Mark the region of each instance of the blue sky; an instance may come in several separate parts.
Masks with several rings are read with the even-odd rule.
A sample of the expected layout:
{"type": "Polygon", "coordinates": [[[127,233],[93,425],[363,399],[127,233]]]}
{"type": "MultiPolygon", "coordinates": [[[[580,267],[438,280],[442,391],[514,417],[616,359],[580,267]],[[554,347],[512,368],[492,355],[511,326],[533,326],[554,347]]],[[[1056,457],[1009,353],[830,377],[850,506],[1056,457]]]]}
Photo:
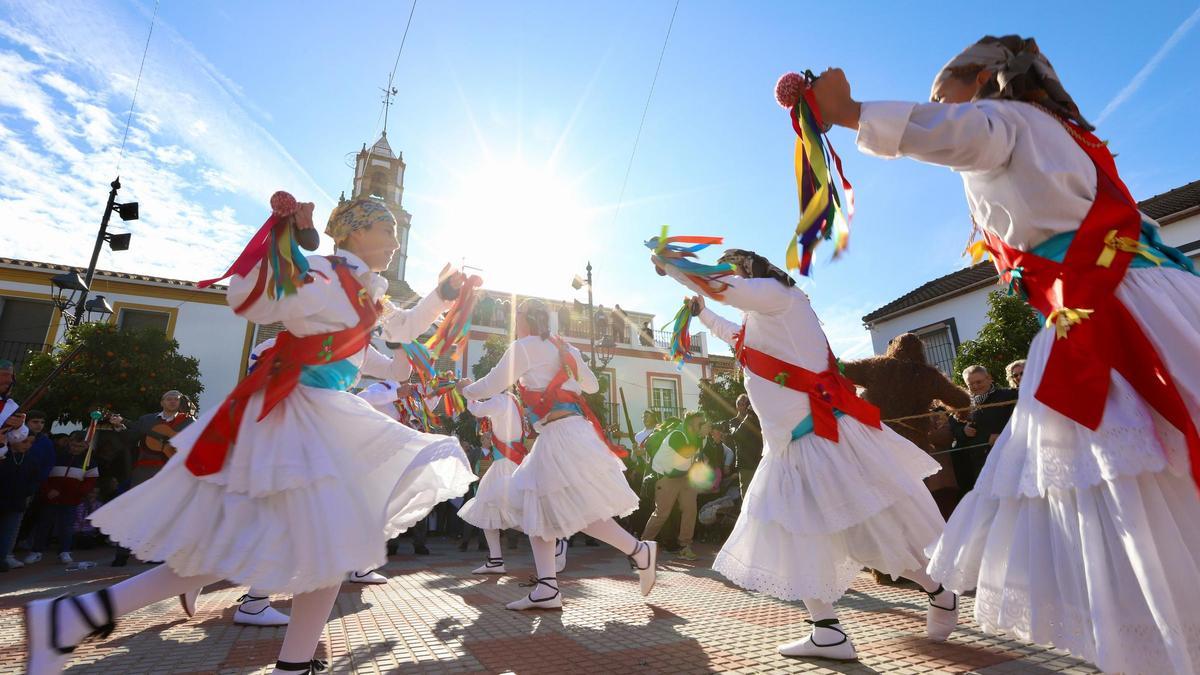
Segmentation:
{"type": "MultiPolygon", "coordinates": [[[[616,208],[642,110],[674,2],[554,3],[420,2],[395,78],[398,94],[388,137],[408,162],[405,207],[414,215],[408,281],[424,292],[445,260],[481,267],[489,287],[565,299],[574,296],[568,280],[590,260],[596,268],[597,302],[655,312],[665,324],[677,306],[682,290],[652,273],[640,242],[668,223],[675,233],[725,235],[728,245],[755,249],[779,261],[798,214],[790,162],[794,134],[773,96],[774,81],[784,71],[843,66],[859,99],[924,99],[939,65],[983,33],[1035,35],[1086,115],[1098,121],[1134,194],[1143,198],[1200,178],[1200,80],[1193,71],[1200,58],[1200,6],[1193,2],[1118,3],[1010,2],[998,16],[973,4],[858,2],[852,12],[839,3],[759,3],[681,2],[619,213],[616,208]]],[[[316,203],[321,219],[353,177],[345,157],[379,134],[379,95],[396,55],[410,3],[165,2],[161,4],[121,172],[125,197],[142,203],[131,251],[101,255],[104,268],[197,279],[222,271],[265,216],[269,193],[281,187],[316,203]]],[[[1,2],[0,24],[0,255],[84,265],[108,189],[153,4],[144,2],[39,3],[1,2]]],[[[830,135],[856,188],[858,209],[848,255],[835,263],[819,250],[814,278],[805,284],[839,354],[860,356],[870,350],[860,316],[928,280],[959,268],[970,226],[959,180],[949,171],[906,161],[887,162],[857,154],[849,131],[830,135]]]]}

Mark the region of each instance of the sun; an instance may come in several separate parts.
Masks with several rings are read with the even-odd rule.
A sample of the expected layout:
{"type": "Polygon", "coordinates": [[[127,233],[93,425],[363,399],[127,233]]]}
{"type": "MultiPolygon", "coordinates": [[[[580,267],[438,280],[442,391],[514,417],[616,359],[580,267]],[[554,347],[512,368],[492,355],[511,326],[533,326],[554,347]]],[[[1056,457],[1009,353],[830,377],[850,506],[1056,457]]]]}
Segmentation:
{"type": "Polygon", "coordinates": [[[588,207],[578,188],[578,183],[546,166],[539,166],[512,159],[497,161],[486,161],[461,175],[446,204],[450,241],[468,266],[482,268],[486,287],[519,293],[565,297],[571,276],[585,265],[592,240],[595,209],[588,207]]]}

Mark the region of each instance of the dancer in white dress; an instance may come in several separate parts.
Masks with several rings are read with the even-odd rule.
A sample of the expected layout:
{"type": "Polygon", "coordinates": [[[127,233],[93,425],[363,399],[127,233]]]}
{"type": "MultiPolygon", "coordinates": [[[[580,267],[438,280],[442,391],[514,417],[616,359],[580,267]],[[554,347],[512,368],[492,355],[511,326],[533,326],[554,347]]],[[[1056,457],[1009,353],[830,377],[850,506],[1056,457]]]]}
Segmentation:
{"type": "MultiPolygon", "coordinates": [[[[880,423],[878,409],[859,398],[850,382],[841,376],[810,301],[790,276],[753,252],[731,249],[720,260],[733,265],[735,275],[720,277],[720,301],[745,312],[741,326],[717,315],[697,296],[691,300],[703,324],[716,336],[732,345],[745,372],[746,391],[762,425],[764,455],[748,488],[735,526],[712,567],[741,587],[786,600],[802,600],[811,615],[812,632],[804,638],[778,647],[781,655],[855,660],[856,651],[832,608],[864,566],[919,583],[929,596],[927,631],[931,639],[944,640],[956,626],[957,596],[942,588],[925,573],[925,547],[935,543],[945,523],[923,479],[939,471],[940,465],[910,442],[880,423]]],[[[652,258],[656,267],[698,293],[709,293],[671,263],[657,255],[652,258]]]]}
{"type": "Polygon", "coordinates": [[[477,485],[475,496],[464,504],[457,513],[463,520],[483,530],[489,551],[486,563],[474,570],[473,574],[503,574],[507,572],[504,562],[499,532],[504,529],[515,529],[520,527],[521,516],[510,490],[512,476],[527,453],[521,413],[514,396],[508,392],[503,392],[486,400],[468,402],[468,411],[480,419],[480,431],[481,447],[495,453],[491,464],[477,485]]]}
{"type": "Polygon", "coordinates": [[[1112,673],[1200,673],[1200,503],[1194,478],[1200,473],[1200,445],[1195,426],[1200,407],[1200,283],[1186,257],[1161,243],[1157,224],[1140,212],[1117,174],[1111,152],[1096,137],[1032,38],[984,38],[948,63],[935,80],[930,103],[856,102],[841,70],[826,71],[813,88],[825,122],[857,129],[860,150],[882,157],[908,157],[952,168],[962,176],[970,209],[1005,282],[1014,282],[1048,320],[1048,328],[1033,339],[1013,418],[995,443],[975,486],[952,515],[932,557],[929,572],[955,591],[976,590],[975,617],[983,630],[1065,649],[1112,673]]]}
{"type": "Polygon", "coordinates": [[[259,324],[281,321],[287,330],[220,407],[210,411],[172,440],[178,451],[156,476],[101,508],[90,517],[96,526],[142,559],[166,561],[151,570],[94,593],[29,602],[25,611],[30,673],[58,673],[76,644],[89,635],[108,636],[117,618],[152,603],[224,579],[270,591],[293,593],[292,614],[275,673],[311,672],[324,666],[312,658],[346,571],[382,565],[387,538],[416,522],[440,501],[465,493],[474,478],[456,439],[417,432],[379,414],[363,400],[345,391],[362,371],[378,376],[404,379],[407,360],[390,359],[369,346],[370,333],[379,325],[389,340],[410,341],[425,330],[463,286],[461,274],[448,275],[439,288],[407,312],[380,302],[388,283],[374,271],[385,269],[397,247],[394,217],[381,205],[368,199],[345,202],[334,211],[326,231],[337,243],[339,257],[303,257],[279,224],[311,230],[312,204],[296,204],[289,194],[277,193],[272,199],[273,214],[233,268],[227,300],[241,316],[259,324]]]}
{"type": "Polygon", "coordinates": [[[637,541],[613,519],[633,512],[639,505],[623,474],[624,465],[606,441],[597,421],[587,408],[581,393],[598,391],[598,381],[577,350],[549,331],[549,312],[542,302],[527,298],[516,310],[517,339],[508,349],[494,368],[477,382],[459,381],[459,391],[470,400],[490,399],[519,383],[525,411],[539,436],[512,477],[510,491],[520,515],[520,527],[530,538],[537,575],[529,595],[506,605],[510,609],[560,609],[562,604],[555,572],[555,541],[580,531],[610,545],[629,556],[639,573],[641,593],[648,596],[656,580],[657,543],[637,541]]]}

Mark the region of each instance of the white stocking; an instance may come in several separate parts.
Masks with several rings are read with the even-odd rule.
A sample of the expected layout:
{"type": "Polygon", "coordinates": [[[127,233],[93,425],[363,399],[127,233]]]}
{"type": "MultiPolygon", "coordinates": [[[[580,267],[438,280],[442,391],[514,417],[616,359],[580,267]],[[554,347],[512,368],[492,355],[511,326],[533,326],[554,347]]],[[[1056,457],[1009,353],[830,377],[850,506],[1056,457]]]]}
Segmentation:
{"type": "Polygon", "coordinates": [[[489,529],[484,531],[485,538],[489,551],[489,558],[496,559],[502,559],[503,555],[500,540],[500,531],[496,529],[489,529]]]}
{"type": "Polygon", "coordinates": [[[279,657],[279,661],[292,662],[306,662],[312,660],[336,599],[340,586],[336,585],[293,596],[290,622],[286,631],[279,657]]]}
{"type": "Polygon", "coordinates": [[[836,619],[836,613],[832,604],[824,601],[813,599],[804,599],[803,602],[810,615],[811,621],[817,621],[827,619],[836,619]]]}
{"type": "Polygon", "coordinates": [[[266,608],[270,606],[270,600],[269,593],[260,589],[253,587],[249,587],[246,593],[247,599],[240,604],[240,609],[251,614],[257,614],[263,612],[266,608]]]}
{"type": "MultiPolygon", "coordinates": [[[[179,576],[165,564],[161,564],[142,573],[111,586],[108,590],[113,606],[114,619],[159,601],[177,596],[203,586],[220,581],[220,577],[203,575],[188,577],[179,576]]],[[[69,600],[59,604],[58,611],[60,644],[75,645],[93,630],[69,600]]],[[[78,597],[94,621],[102,623],[107,616],[97,592],[91,592],[78,597]]]]}
{"type": "Polygon", "coordinates": [[[555,540],[531,536],[530,541],[534,559],[536,574],[539,579],[551,579],[550,583],[554,584],[554,590],[543,584],[536,585],[530,592],[530,599],[537,600],[552,597],[557,589],[555,555],[555,540]]]}
{"type": "MultiPolygon", "coordinates": [[[[640,541],[624,529],[614,520],[610,518],[589,524],[582,532],[615,548],[627,556],[634,552],[640,541]]],[[[639,560],[639,564],[648,564],[648,553],[644,554],[647,560],[643,561],[639,560]]]]}

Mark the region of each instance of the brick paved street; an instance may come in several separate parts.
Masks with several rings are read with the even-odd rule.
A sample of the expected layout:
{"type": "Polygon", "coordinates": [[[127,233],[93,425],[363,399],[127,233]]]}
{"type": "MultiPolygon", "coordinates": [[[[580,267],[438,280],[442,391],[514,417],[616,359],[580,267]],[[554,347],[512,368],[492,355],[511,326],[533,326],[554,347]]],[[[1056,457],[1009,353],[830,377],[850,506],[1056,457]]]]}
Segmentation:
{"type": "MultiPolygon", "coordinates": [[[[803,607],[737,590],[709,569],[713,551],[705,548],[696,563],[681,563],[664,554],[658,585],[646,603],[639,595],[625,559],[607,548],[573,547],[561,582],[567,603],[562,613],[509,613],[502,604],[526,592],[516,584],[533,573],[528,548],[505,552],[509,570],[519,576],[481,578],[468,573],[483,560],[480,552],[461,553],[442,540],[432,540],[433,556],[398,555],[382,570],[391,580],[387,586],[344,585],[317,655],[330,659],[332,673],[719,673],[1094,673],[1095,669],[1062,653],[982,635],[971,621],[972,599],[962,599],[964,622],[949,642],[939,645],[923,639],[925,596],[914,589],[880,586],[862,574],[841,604],[840,617],[851,632],[861,659],[860,663],[834,664],[786,659],[775,654],[776,645],[805,634],[803,607]]],[[[283,629],[239,627],[230,622],[241,588],[224,584],[207,589],[199,600],[197,617],[187,621],[175,600],[164,601],[125,618],[108,641],[81,645],[67,672],[133,675],[156,673],[269,673],[283,637],[283,629]]],[[[76,559],[100,560],[100,567],[67,573],[60,564],[44,561],[33,568],[0,575],[0,675],[23,671],[23,622],[19,607],[29,598],[104,585],[146,568],[136,563],[122,570],[107,567],[110,551],[81,552],[76,559]]],[[[287,612],[287,597],[276,604],[287,612]]]]}

